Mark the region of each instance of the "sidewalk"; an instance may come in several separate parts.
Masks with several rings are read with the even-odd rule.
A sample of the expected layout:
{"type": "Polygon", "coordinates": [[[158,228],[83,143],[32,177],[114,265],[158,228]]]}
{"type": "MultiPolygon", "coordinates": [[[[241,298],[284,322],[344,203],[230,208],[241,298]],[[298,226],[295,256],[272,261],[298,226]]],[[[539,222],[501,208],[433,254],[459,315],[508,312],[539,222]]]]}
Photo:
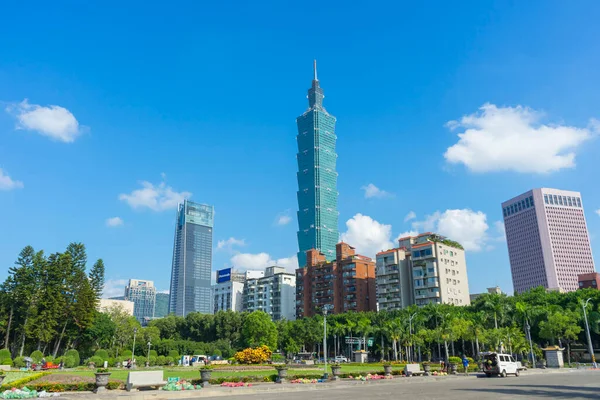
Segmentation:
{"type": "MultiPolygon", "coordinates": [[[[229,388],[217,386],[191,391],[177,391],[147,390],[127,392],[123,390],[107,391],[101,394],[95,394],[91,392],[73,392],[61,393],[61,397],[71,400],[80,399],[95,399],[106,400],[111,399],[134,400],[158,400],[181,399],[204,397],[218,397],[267,393],[309,392],[325,390],[334,390],[348,388],[354,386],[374,385],[378,386],[389,385],[401,385],[415,383],[464,380],[473,379],[489,379],[480,373],[472,373],[468,375],[463,374],[443,376],[398,377],[388,380],[367,381],[343,380],[335,382],[312,384],[294,384],[288,383],[284,384],[264,383],[255,384],[251,387],[229,388]]],[[[522,376],[543,374],[572,373],[587,371],[582,369],[533,369],[522,372],[522,376]]]]}

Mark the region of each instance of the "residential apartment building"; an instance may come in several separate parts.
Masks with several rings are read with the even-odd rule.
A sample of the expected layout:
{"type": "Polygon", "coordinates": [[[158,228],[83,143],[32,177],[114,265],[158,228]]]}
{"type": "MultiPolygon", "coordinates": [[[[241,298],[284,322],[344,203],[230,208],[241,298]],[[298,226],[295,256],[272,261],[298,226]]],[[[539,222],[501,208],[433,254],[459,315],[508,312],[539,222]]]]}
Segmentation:
{"type": "Polygon", "coordinates": [[[98,307],[98,311],[108,313],[115,309],[118,309],[126,313],[131,316],[135,315],[134,314],[134,303],[131,301],[120,299],[109,298],[111,299],[99,299],[98,307]]]}
{"type": "Polygon", "coordinates": [[[557,290],[563,292],[573,291],[579,288],[578,275],[595,272],[595,269],[581,194],[576,192],[545,188],[531,190],[503,203],[502,207],[514,289],[518,293],[540,286],[550,290],[557,290]]]}
{"type": "Polygon", "coordinates": [[[211,283],[214,211],[212,206],[184,200],[184,203],[179,205],[176,220],[170,290],[169,312],[179,316],[185,316],[191,312],[212,313],[212,290],[211,283]]]}
{"type": "Polygon", "coordinates": [[[321,312],[326,307],[330,313],[341,313],[351,311],[376,311],[377,307],[376,301],[375,264],[371,258],[357,254],[352,246],[342,242],[336,245],[336,257],[334,261],[327,261],[326,255],[314,248],[306,252],[307,265],[296,270],[296,312],[297,318],[309,317],[321,312]]]}
{"type": "MultiPolygon", "coordinates": [[[[496,287],[487,288],[487,294],[501,294],[502,292],[500,288],[501,287],[496,286],[496,287]]],[[[476,299],[486,293],[476,293],[474,294],[470,294],[470,300],[472,304],[476,299]]]]}
{"type": "Polygon", "coordinates": [[[595,272],[591,273],[585,274],[580,274],[578,277],[578,284],[580,289],[591,288],[595,289],[599,289],[600,287],[600,274],[595,272]]]}
{"type": "Polygon", "coordinates": [[[282,267],[273,266],[266,269],[263,277],[256,277],[252,278],[246,277],[246,281],[243,292],[243,311],[252,312],[258,310],[264,311],[271,316],[273,320],[278,320],[282,319],[291,320],[295,320],[295,302],[296,278],[294,274],[286,272],[282,267]]]}
{"type": "Polygon", "coordinates": [[[130,279],[128,284],[125,288],[124,299],[134,303],[134,310],[133,315],[141,324],[145,324],[154,317],[156,298],[156,289],[153,281],[144,280],[130,279]]]}
{"type": "Polygon", "coordinates": [[[467,270],[464,251],[461,245],[442,236],[434,233],[425,233],[420,235],[407,237],[399,239],[399,247],[378,253],[376,257],[377,273],[377,301],[379,305],[379,310],[389,310],[400,309],[413,304],[420,306],[432,303],[437,304],[445,303],[462,306],[470,304],[467,270]]]}
{"type": "Polygon", "coordinates": [[[308,109],[296,119],[298,132],[297,139],[298,151],[297,156],[298,170],[297,174],[298,190],[297,194],[298,206],[297,216],[298,220],[298,229],[297,236],[299,250],[298,254],[299,266],[306,266],[306,252],[311,249],[316,249],[324,254],[327,260],[335,260],[335,247],[339,237],[338,228],[338,211],[337,202],[338,198],[336,165],[337,163],[335,126],[336,118],[327,112],[323,105],[324,94],[318,80],[315,60],[314,65],[314,75],[311,87],[308,91],[308,109]]]}

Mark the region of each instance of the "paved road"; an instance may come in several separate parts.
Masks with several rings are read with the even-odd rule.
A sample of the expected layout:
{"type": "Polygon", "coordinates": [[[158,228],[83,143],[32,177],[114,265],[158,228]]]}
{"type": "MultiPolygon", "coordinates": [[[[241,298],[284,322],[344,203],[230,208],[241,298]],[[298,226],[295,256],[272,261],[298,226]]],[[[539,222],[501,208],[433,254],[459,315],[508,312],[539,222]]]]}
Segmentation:
{"type": "MultiPolygon", "coordinates": [[[[367,384],[345,385],[340,385],[325,389],[250,394],[230,397],[234,399],[253,400],[296,400],[317,399],[338,400],[361,399],[369,400],[376,399],[392,399],[407,398],[412,400],[421,399],[463,400],[472,399],[557,399],[600,399],[600,371],[575,371],[577,372],[533,374],[524,373],[519,377],[496,378],[474,377],[441,380],[417,381],[410,382],[408,378],[403,378],[396,381],[372,382],[367,384]]],[[[201,399],[221,399],[224,397],[206,397],[202,396],[201,399]]]]}

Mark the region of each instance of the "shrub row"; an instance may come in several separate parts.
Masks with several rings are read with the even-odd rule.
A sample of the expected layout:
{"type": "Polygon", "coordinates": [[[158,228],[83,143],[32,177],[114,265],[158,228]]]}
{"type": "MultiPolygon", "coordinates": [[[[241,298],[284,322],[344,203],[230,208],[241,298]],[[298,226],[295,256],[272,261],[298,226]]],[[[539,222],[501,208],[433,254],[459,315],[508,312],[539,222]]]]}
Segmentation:
{"type": "MultiPolygon", "coordinates": [[[[31,390],[51,392],[93,391],[95,388],[95,383],[91,382],[63,383],[44,382],[26,386],[31,390]]],[[[106,388],[110,390],[123,389],[124,387],[123,383],[119,381],[110,381],[106,387],[106,388]]]]}
{"type": "Polygon", "coordinates": [[[2,391],[9,390],[13,388],[21,388],[30,382],[38,379],[42,377],[50,374],[50,372],[36,372],[34,373],[30,373],[29,376],[4,384],[0,386],[0,392],[2,391]]]}

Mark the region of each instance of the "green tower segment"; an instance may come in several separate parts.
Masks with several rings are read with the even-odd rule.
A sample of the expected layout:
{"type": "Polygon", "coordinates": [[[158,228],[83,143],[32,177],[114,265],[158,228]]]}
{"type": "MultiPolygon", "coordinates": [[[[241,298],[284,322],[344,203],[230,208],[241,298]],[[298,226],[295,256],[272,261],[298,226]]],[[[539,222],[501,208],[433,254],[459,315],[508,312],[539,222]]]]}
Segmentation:
{"type": "Polygon", "coordinates": [[[298,134],[297,138],[298,148],[297,160],[298,164],[297,178],[298,182],[298,210],[297,214],[299,229],[297,234],[299,250],[298,255],[299,267],[306,266],[306,251],[315,248],[322,252],[329,261],[336,258],[336,245],[338,241],[337,176],[336,167],[337,155],[335,151],[336,138],[335,131],[336,118],[328,113],[323,106],[324,95],[317,78],[316,61],[314,61],[314,78],[312,82],[312,86],[308,91],[309,108],[297,119],[298,134]]]}

